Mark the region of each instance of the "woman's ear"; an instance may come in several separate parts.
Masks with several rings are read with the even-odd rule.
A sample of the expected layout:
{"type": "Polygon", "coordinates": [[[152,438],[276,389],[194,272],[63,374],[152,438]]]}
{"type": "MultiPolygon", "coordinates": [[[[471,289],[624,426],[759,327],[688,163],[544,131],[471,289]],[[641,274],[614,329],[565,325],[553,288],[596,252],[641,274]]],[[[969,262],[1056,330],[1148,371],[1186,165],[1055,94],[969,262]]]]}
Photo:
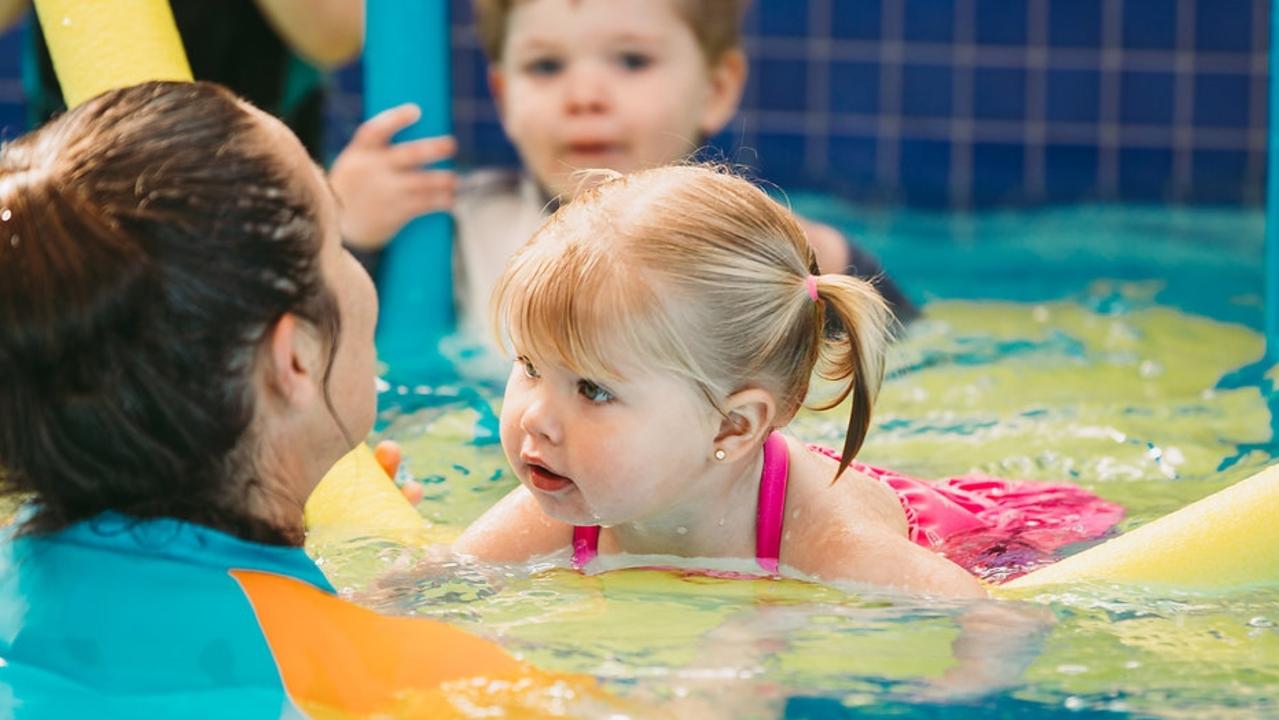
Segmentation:
{"type": "Polygon", "coordinates": [[[734,48],[724,52],[714,66],[709,69],[709,92],[702,114],[700,129],[706,138],[710,138],[724,128],[738,110],[748,71],[748,63],[742,50],[734,48]]]}
{"type": "Polygon", "coordinates": [[[317,367],[316,359],[320,349],[317,340],[300,325],[295,315],[285,312],[268,332],[266,352],[262,356],[263,365],[262,372],[267,391],[288,406],[302,406],[318,398],[320,383],[315,371],[317,367]]]}
{"type": "Polygon", "coordinates": [[[722,462],[730,462],[740,459],[761,445],[773,427],[776,416],[776,403],[770,392],[757,388],[751,388],[731,394],[722,405],[725,415],[714,442],[713,457],[722,462]],[[721,458],[716,453],[722,450],[725,456],[721,458]]]}

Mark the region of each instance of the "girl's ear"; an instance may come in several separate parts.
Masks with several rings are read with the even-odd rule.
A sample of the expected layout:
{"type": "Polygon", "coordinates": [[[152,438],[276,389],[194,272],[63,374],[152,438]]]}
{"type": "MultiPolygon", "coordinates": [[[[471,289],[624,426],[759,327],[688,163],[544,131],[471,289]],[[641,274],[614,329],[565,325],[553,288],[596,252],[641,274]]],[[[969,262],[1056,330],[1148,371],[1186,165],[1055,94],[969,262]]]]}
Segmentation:
{"type": "Polygon", "coordinates": [[[776,403],[770,392],[757,388],[751,388],[731,394],[723,404],[725,415],[711,453],[721,462],[730,462],[740,459],[761,445],[773,426],[776,415],[776,403]],[[719,450],[725,451],[723,459],[713,454],[719,450]]]}

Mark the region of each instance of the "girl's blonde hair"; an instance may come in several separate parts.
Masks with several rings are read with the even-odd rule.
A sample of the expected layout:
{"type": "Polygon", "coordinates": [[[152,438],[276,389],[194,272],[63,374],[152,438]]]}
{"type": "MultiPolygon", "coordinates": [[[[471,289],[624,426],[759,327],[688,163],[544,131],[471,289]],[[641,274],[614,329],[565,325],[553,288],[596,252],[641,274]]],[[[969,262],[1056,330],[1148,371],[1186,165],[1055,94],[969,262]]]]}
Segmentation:
{"type": "Polygon", "coordinates": [[[560,363],[578,375],[604,382],[620,379],[621,358],[686,378],[723,414],[720,400],[741,389],[760,388],[772,393],[778,402],[778,426],[786,423],[803,404],[815,366],[824,378],[844,383],[838,395],[818,409],[831,409],[852,394],[852,406],[839,473],[855,458],[868,430],[873,403],[882,379],[891,312],[871,283],[844,275],[820,275],[814,283],[819,300],[810,299],[808,277],[816,266],[814,253],[794,216],[757,187],[722,168],[690,165],[654,169],[627,176],[604,172],[607,178],[559,209],[512,260],[494,293],[493,327],[511,337],[523,353],[560,363]]]}

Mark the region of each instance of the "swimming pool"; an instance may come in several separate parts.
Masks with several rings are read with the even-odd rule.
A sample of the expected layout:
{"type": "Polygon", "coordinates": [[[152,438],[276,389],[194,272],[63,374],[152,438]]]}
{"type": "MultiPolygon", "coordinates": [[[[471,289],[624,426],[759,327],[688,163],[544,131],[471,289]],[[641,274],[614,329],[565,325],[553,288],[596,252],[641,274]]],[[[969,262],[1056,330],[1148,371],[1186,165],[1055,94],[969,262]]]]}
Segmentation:
{"type": "MultiPolygon", "coordinates": [[[[1260,360],[1262,215],[1256,211],[1103,206],[954,215],[856,210],[817,197],[795,196],[796,210],[857,234],[928,309],[896,349],[862,460],[929,477],[970,472],[1079,483],[1128,508],[1127,529],[1256,472],[1275,457],[1273,391],[1260,360]]],[[[792,582],[740,582],[632,571],[591,576],[544,568],[453,568],[454,574],[373,584],[372,579],[403,560],[403,550],[369,541],[314,548],[335,584],[382,611],[441,618],[495,638],[520,655],[548,668],[589,673],[644,703],[704,698],[712,708],[735,717],[897,717],[901,716],[1250,717],[1279,713],[1279,588],[1260,587],[1220,596],[1096,587],[1059,588],[1039,593],[1056,621],[1033,643],[1033,660],[1015,683],[972,706],[936,690],[949,665],[959,609],[882,594],[841,592],[792,582]]],[[[380,435],[401,441],[410,470],[427,484],[421,511],[445,541],[514,485],[492,431],[501,383],[481,378],[450,386],[389,386],[383,394],[380,435]]],[[[842,415],[803,414],[792,427],[805,440],[838,445],[842,415]]]]}

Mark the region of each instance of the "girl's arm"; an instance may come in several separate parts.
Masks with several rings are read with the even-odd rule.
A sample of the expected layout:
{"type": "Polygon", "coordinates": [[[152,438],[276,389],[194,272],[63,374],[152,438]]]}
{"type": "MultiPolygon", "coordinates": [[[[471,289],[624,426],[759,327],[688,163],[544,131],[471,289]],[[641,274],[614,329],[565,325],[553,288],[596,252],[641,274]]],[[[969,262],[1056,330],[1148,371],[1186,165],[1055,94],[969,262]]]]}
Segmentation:
{"type": "Polygon", "coordinates": [[[899,589],[908,592],[950,598],[986,598],[987,593],[977,579],[956,564],[887,529],[869,527],[855,533],[843,527],[816,542],[808,544],[799,557],[782,559],[788,564],[825,582],[858,582],[899,589]]]}
{"type": "Polygon", "coordinates": [[[568,547],[572,542],[573,527],[545,515],[527,489],[520,485],[470,525],[452,546],[454,553],[486,562],[507,563],[521,562],[568,547]]]}

